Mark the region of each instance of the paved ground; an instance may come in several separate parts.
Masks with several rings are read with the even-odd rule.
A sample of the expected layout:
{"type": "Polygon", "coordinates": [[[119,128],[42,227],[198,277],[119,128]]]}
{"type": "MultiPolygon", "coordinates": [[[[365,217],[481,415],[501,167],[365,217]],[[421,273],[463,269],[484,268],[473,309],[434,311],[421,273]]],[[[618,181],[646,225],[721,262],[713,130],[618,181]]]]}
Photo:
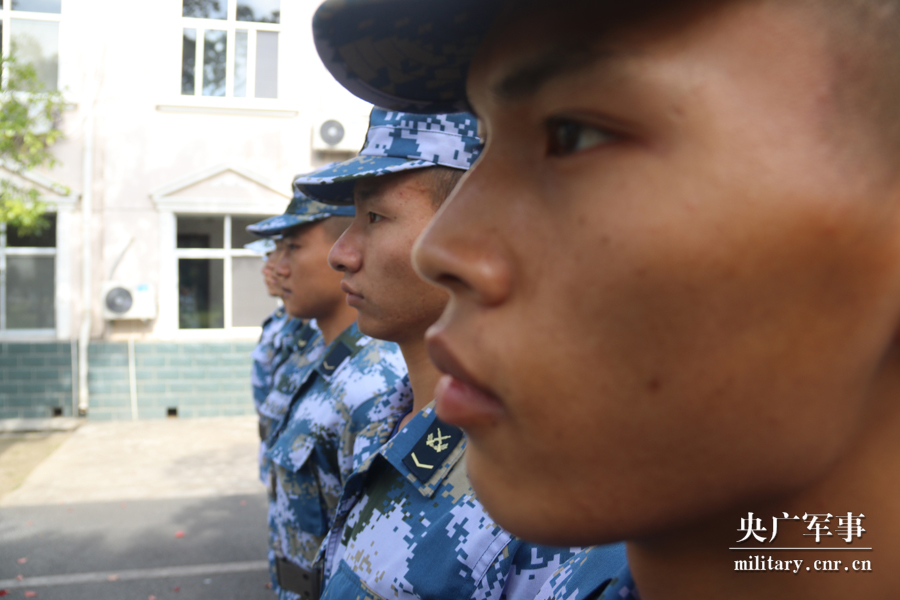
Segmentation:
{"type": "Polygon", "coordinates": [[[256,475],[256,421],[251,417],[191,419],[126,423],[88,423],[73,433],[37,434],[0,434],[0,481],[7,481],[6,488],[0,488],[0,591],[7,590],[7,597],[79,600],[165,599],[272,600],[265,563],[265,495],[256,475]],[[45,457],[14,490],[8,491],[16,478],[9,473],[22,473],[22,456],[35,464],[45,457]]]}

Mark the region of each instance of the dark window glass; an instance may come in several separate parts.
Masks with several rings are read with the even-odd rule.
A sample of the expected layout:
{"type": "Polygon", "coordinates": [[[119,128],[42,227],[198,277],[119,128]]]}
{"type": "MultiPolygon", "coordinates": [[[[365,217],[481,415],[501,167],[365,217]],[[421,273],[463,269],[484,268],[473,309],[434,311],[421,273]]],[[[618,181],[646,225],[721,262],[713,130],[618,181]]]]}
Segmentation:
{"type": "Polygon", "coordinates": [[[24,235],[20,235],[16,228],[11,226],[7,226],[7,247],[31,247],[52,248],[56,247],[56,213],[48,213],[43,216],[48,225],[38,233],[24,235]]]}
{"type": "Polygon", "coordinates": [[[190,17],[217,19],[226,19],[227,15],[227,0],[183,0],[183,16],[190,17]]]}
{"type": "Polygon", "coordinates": [[[179,259],[179,328],[184,329],[224,328],[224,261],[220,259],[179,259]]]}
{"type": "Polygon", "coordinates": [[[204,59],[202,95],[207,96],[225,96],[227,41],[227,32],[223,30],[205,30],[204,35],[204,59]]]}
{"type": "Polygon", "coordinates": [[[224,248],[224,217],[182,216],[177,216],[177,248],[224,248]]]}
{"type": "Polygon", "coordinates": [[[195,95],[196,48],[196,29],[186,27],[183,31],[183,50],[181,95],[195,95]]]}
{"type": "Polygon", "coordinates": [[[55,281],[55,257],[6,256],[7,271],[6,292],[7,329],[51,329],[55,327],[54,301],[55,281]]]}
{"type": "Polygon", "coordinates": [[[236,12],[236,19],[240,21],[257,22],[280,23],[280,0],[238,0],[236,12]]]}

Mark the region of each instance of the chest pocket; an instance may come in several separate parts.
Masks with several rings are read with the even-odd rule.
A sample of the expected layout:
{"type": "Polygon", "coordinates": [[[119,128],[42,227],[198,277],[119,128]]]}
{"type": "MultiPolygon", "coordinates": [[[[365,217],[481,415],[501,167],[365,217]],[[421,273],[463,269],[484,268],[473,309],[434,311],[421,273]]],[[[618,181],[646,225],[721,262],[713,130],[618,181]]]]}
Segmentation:
{"type": "Polygon", "coordinates": [[[314,448],[307,448],[304,456],[294,456],[294,464],[301,465],[292,471],[279,465],[280,486],[289,507],[293,520],[300,530],[316,536],[323,536],[328,532],[329,523],[328,506],[321,485],[314,459],[314,448]]]}

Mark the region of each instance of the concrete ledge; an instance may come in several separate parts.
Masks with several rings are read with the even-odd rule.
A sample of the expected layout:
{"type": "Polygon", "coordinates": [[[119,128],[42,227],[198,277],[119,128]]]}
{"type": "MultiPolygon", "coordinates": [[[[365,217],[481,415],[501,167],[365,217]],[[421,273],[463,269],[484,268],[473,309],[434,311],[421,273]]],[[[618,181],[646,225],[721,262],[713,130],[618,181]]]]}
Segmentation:
{"type": "Polygon", "coordinates": [[[58,417],[56,418],[8,419],[0,419],[0,433],[18,433],[33,432],[56,431],[74,431],[84,423],[84,419],[65,417],[58,417]]]}

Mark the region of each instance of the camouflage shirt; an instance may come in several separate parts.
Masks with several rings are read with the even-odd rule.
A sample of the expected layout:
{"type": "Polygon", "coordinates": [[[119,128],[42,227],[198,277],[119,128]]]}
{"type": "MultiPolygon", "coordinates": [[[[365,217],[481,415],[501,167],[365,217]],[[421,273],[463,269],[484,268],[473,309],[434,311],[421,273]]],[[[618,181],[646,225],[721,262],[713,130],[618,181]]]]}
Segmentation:
{"type": "Polygon", "coordinates": [[[583,549],[565,563],[547,582],[534,600],[639,600],[627,570],[624,543],[605,546],[591,546],[583,549]]]}
{"type": "Polygon", "coordinates": [[[275,358],[277,366],[272,376],[272,384],[269,392],[258,408],[261,438],[265,441],[285,415],[294,395],[312,372],[316,361],[322,357],[325,347],[321,333],[314,318],[306,324],[295,329],[285,336],[275,358]]]}
{"type": "MultiPolygon", "coordinates": [[[[360,418],[354,415],[368,400],[387,391],[406,374],[406,366],[396,344],[374,340],[361,334],[355,324],[346,330],[312,362],[309,374],[292,399],[285,417],[276,427],[269,439],[268,457],[272,464],[272,490],[269,507],[269,526],[274,554],[308,570],[333,519],[334,511],[352,467],[352,452],[341,449],[346,422],[360,418]]],[[[300,596],[279,588],[278,595],[284,600],[295,600],[300,596]]]]}
{"type": "Polygon", "coordinates": [[[532,599],[548,578],[581,549],[577,548],[554,548],[524,542],[493,523],[471,489],[463,459],[467,442],[462,431],[439,421],[430,405],[415,415],[403,429],[391,438],[395,426],[412,407],[412,391],[406,378],[395,389],[370,403],[368,419],[350,422],[347,435],[354,438],[354,472],[345,485],[333,527],[317,559],[324,572],[323,600],[406,598],[448,599],[532,599]]]}
{"type": "Polygon", "coordinates": [[[251,382],[253,393],[253,398],[255,406],[258,410],[268,394],[272,385],[272,375],[276,367],[275,363],[279,348],[283,340],[282,331],[290,322],[292,328],[300,323],[288,315],[283,307],[279,307],[263,322],[260,340],[251,355],[253,362],[253,367],[251,373],[251,382]]]}

